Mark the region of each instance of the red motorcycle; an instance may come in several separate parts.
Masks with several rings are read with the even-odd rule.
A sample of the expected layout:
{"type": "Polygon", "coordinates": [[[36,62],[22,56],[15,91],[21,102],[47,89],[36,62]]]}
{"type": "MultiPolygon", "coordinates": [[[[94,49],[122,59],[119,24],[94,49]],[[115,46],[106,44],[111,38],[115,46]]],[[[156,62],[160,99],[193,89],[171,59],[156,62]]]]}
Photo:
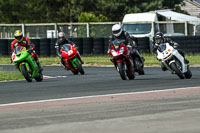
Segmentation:
{"type": "Polygon", "coordinates": [[[83,69],[82,64],[79,58],[80,58],[78,51],[76,47],[70,44],[64,44],[60,50],[62,54],[63,62],[63,64],[66,70],[71,70],[73,74],[77,75],[79,72],[83,75],[84,74],[84,70],[83,69]]]}
{"type": "Polygon", "coordinates": [[[109,51],[109,53],[111,56],[111,60],[113,63],[115,67],[119,73],[122,79],[122,80],[126,80],[128,76],[129,79],[134,79],[135,77],[134,70],[134,66],[132,58],[130,54],[130,51],[126,45],[124,44],[125,40],[115,40],[113,41],[112,42],[111,47],[109,51]]]}

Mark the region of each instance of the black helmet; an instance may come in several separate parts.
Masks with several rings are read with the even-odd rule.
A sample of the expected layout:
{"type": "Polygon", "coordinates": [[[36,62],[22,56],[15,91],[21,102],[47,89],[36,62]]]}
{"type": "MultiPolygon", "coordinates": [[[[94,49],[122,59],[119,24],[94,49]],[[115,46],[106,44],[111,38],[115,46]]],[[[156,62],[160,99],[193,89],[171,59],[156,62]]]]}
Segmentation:
{"type": "Polygon", "coordinates": [[[164,41],[164,37],[162,32],[157,32],[154,37],[154,42],[157,44],[159,44],[163,42],[164,41]]]}

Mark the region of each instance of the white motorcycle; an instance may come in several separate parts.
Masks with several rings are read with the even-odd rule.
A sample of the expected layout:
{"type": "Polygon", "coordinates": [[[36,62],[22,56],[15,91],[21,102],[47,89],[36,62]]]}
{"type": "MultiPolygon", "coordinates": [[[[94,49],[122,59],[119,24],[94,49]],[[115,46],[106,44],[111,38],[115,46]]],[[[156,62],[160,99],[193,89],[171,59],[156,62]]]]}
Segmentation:
{"type": "Polygon", "coordinates": [[[167,69],[173,73],[171,74],[175,74],[181,79],[185,79],[183,78],[190,79],[192,76],[192,74],[189,68],[189,65],[185,63],[185,59],[184,58],[178,51],[179,50],[174,49],[169,43],[161,43],[158,48],[157,51],[157,59],[162,62],[163,66],[167,69]]]}

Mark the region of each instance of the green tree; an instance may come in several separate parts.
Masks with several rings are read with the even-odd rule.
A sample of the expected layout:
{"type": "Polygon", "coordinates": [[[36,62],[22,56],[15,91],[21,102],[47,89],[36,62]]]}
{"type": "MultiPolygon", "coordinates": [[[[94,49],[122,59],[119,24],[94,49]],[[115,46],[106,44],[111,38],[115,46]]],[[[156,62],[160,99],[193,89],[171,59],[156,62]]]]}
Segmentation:
{"type": "Polygon", "coordinates": [[[124,15],[128,13],[135,13],[152,11],[162,9],[171,9],[178,12],[187,13],[187,12],[181,10],[180,5],[184,4],[183,0],[125,0],[0,0],[0,23],[45,23],[50,22],[48,23],[55,22],[78,22],[81,16],[81,21],[87,21],[82,18],[86,15],[84,19],[87,19],[90,14],[96,15],[87,20],[88,21],[102,21],[121,21],[124,15]],[[97,19],[99,20],[93,20],[94,18],[97,19]],[[89,14],[81,14],[83,13],[87,13],[89,14]]]}
{"type": "Polygon", "coordinates": [[[101,14],[98,16],[97,16],[93,13],[82,12],[78,17],[78,22],[104,22],[108,20],[107,17],[101,14]]]}

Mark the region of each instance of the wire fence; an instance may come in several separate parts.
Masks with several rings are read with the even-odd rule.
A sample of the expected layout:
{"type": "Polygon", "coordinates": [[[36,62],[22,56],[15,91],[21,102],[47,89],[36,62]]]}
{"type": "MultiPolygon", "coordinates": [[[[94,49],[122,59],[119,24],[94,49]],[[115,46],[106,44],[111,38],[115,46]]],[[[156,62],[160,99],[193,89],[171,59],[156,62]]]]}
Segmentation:
{"type": "MultiPolygon", "coordinates": [[[[90,37],[107,37],[111,35],[112,33],[111,29],[114,24],[121,24],[121,22],[101,22],[97,23],[52,23],[32,24],[0,24],[0,39],[10,39],[14,38],[14,32],[17,30],[22,30],[25,36],[26,36],[32,39],[43,38],[57,38],[57,33],[61,31],[65,33],[67,37],[71,38],[90,37]]],[[[195,24],[190,24],[186,22],[177,22],[173,21],[167,22],[168,21],[164,21],[162,22],[158,22],[153,24],[160,26],[156,29],[157,26],[154,26],[155,30],[155,32],[159,30],[163,32],[164,33],[178,33],[180,35],[184,35],[195,36],[200,35],[200,23],[193,25],[195,24]],[[173,28],[173,31],[168,30],[173,28]]]]}

